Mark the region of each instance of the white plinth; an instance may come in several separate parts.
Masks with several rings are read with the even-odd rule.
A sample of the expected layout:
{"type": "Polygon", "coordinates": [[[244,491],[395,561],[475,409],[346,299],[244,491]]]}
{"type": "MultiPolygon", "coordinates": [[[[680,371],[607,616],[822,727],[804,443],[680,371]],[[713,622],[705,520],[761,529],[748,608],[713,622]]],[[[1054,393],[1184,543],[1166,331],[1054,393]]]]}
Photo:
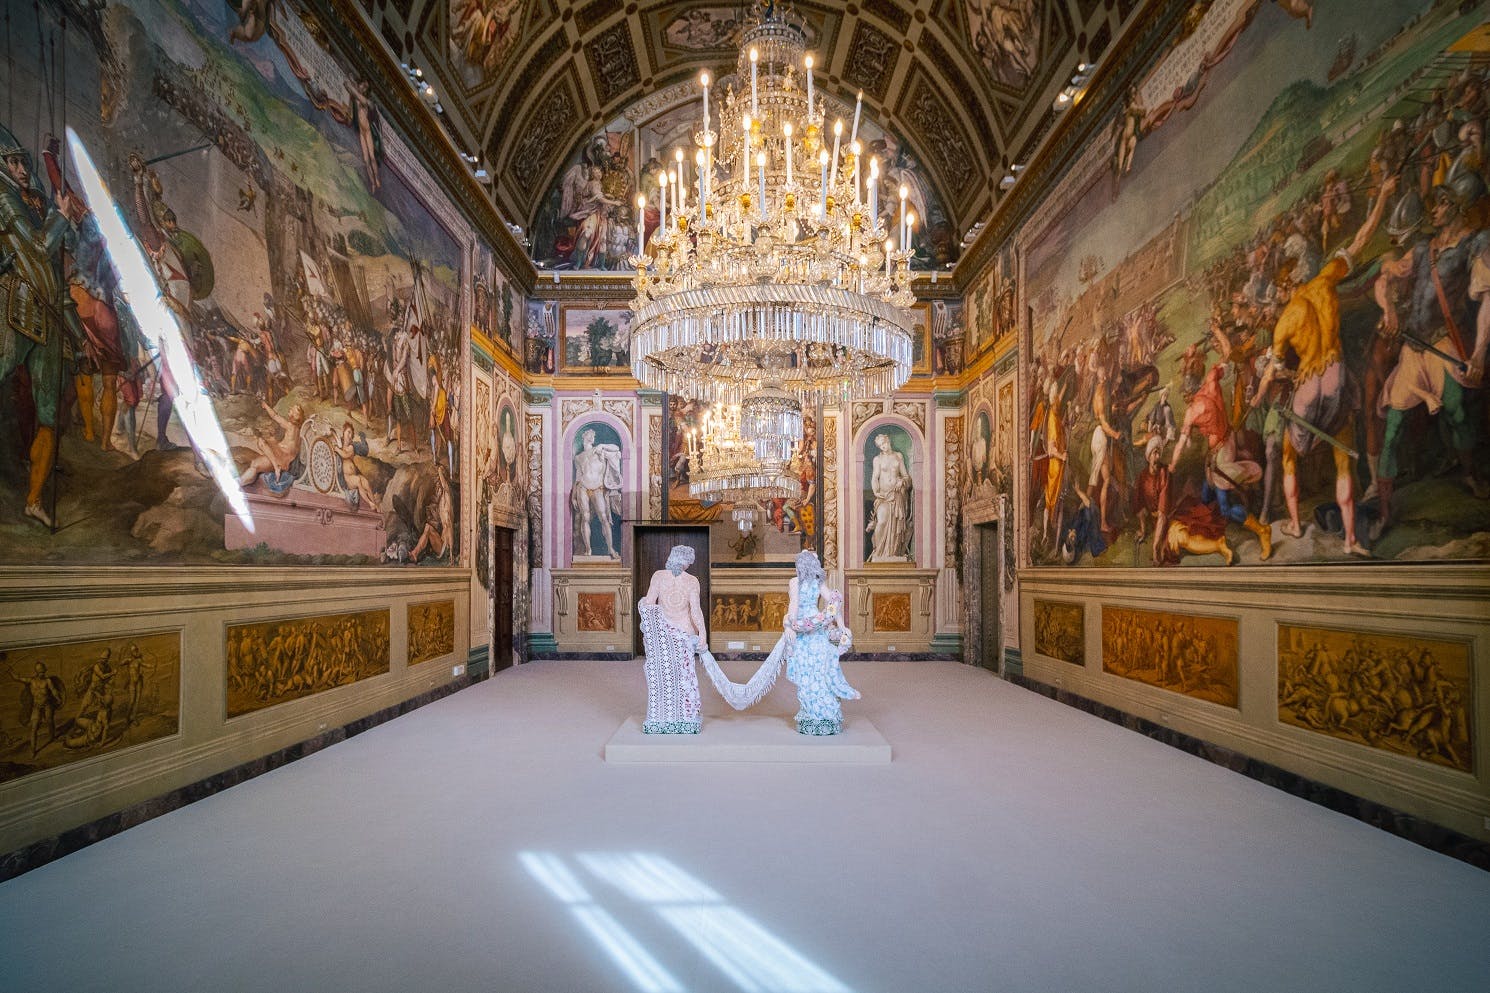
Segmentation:
{"type": "Polygon", "coordinates": [[[891,761],[891,746],[869,720],[861,716],[846,717],[842,733],[829,736],[800,735],[791,716],[738,714],[725,717],[705,715],[700,734],[644,734],[640,717],[630,716],[604,746],[606,762],[624,764],[687,762],[886,764],[891,761]]]}

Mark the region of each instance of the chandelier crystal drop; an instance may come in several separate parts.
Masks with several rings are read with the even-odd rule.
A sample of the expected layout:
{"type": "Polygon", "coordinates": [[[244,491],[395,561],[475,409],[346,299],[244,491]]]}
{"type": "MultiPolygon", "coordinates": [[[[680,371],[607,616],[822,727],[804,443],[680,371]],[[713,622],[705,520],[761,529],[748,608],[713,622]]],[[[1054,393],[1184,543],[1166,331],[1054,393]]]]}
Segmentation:
{"type": "MultiPolygon", "coordinates": [[[[659,190],[659,225],[631,263],[635,265],[632,337],[632,372],[643,385],[707,402],[738,405],[765,390],[773,399],[747,418],[746,437],[752,441],[783,434],[787,440],[761,454],[779,453],[800,438],[800,403],[887,395],[902,386],[911,373],[914,326],[909,264],[913,220],[901,198],[898,220],[882,220],[879,201],[880,163],[864,154],[858,133],[860,102],[851,123],[826,121],[802,27],[776,4],[767,4],[763,18],[742,37],[734,88],[715,101],[707,73],[701,77],[703,102],[694,155],[678,157],[659,190]],[[772,405],[778,392],[799,401],[794,415],[772,405]]],[[[638,244],[647,236],[639,209],[638,244]]]]}
{"type": "Polygon", "coordinates": [[[757,457],[763,461],[785,462],[790,459],[796,445],[802,437],[803,423],[802,405],[798,398],[784,389],[779,382],[772,381],[749,394],[741,401],[740,435],[743,439],[751,444],[757,457]]]}

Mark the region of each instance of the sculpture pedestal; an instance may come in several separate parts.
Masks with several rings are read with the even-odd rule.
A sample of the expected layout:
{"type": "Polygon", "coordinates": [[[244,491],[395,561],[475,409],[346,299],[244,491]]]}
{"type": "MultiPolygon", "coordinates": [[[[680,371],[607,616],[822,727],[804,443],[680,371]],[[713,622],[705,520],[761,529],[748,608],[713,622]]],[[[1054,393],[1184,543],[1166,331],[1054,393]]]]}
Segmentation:
{"type": "Polygon", "coordinates": [[[791,715],[759,715],[743,713],[725,717],[706,715],[699,734],[647,734],[642,731],[642,717],[630,716],[605,745],[605,761],[616,764],[638,764],[687,762],[890,764],[892,747],[868,719],[855,715],[845,717],[842,734],[819,737],[798,734],[791,715]]]}

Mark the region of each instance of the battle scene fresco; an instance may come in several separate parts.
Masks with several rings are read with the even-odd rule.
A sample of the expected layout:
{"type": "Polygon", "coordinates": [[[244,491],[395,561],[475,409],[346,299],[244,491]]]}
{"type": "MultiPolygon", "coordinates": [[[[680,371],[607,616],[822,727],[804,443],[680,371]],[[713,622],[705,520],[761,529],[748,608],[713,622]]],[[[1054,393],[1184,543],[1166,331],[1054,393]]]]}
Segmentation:
{"type": "Polygon", "coordinates": [[[455,608],[453,599],[423,603],[409,604],[407,608],[408,666],[414,666],[433,659],[452,654],[455,650],[455,608]]]}
{"type": "Polygon", "coordinates": [[[227,717],[231,718],[386,673],[391,670],[390,613],[385,609],[230,625],[226,628],[225,644],[227,717]]]}
{"type": "Polygon", "coordinates": [[[1279,624],[1278,629],[1278,718],[1281,722],[1389,752],[1405,755],[1468,773],[1472,771],[1474,748],[1470,715],[1472,659],[1468,643],[1402,635],[1279,624]]]}
{"type": "Polygon", "coordinates": [[[6,319],[0,329],[0,559],[11,563],[458,563],[460,408],[465,357],[461,307],[467,232],[457,234],[420,192],[434,188],[369,96],[369,83],[346,72],[323,47],[320,25],[293,1],[242,7],[202,0],[121,0],[84,4],[55,1],[11,12],[15,36],[34,40],[12,44],[7,119],[0,121],[0,207],[10,219],[2,256],[17,260],[0,277],[6,319]],[[90,153],[148,261],[171,320],[142,326],[104,249],[97,212],[110,207],[88,202],[63,136],[70,127],[90,153]],[[194,450],[187,424],[210,423],[227,445],[194,450]],[[234,513],[227,473],[235,474],[248,513],[234,513]],[[225,456],[231,465],[216,481],[202,452],[225,456]],[[161,361],[180,342],[190,360],[179,366],[161,361]]]}
{"type": "Polygon", "coordinates": [[[1236,619],[1103,606],[1101,610],[1103,671],[1194,698],[1235,708],[1238,702],[1238,659],[1239,633],[1236,619]]]}
{"type": "Polygon", "coordinates": [[[1490,234],[1485,127],[1490,115],[1490,55],[1479,5],[1405,0],[1324,0],[1304,5],[1230,0],[1197,6],[1174,44],[1132,89],[1102,148],[1089,153],[1020,236],[1030,327],[1030,373],[1021,422],[1029,427],[1027,556],[1032,565],[1115,566],[1273,564],[1384,560],[1483,560],[1490,556],[1490,489],[1484,368],[1490,337],[1490,234]]]}
{"type": "Polygon", "coordinates": [[[179,727],[181,666],[179,632],[155,632],[98,639],[0,649],[0,784],[40,771],[177,734],[179,727]]]}

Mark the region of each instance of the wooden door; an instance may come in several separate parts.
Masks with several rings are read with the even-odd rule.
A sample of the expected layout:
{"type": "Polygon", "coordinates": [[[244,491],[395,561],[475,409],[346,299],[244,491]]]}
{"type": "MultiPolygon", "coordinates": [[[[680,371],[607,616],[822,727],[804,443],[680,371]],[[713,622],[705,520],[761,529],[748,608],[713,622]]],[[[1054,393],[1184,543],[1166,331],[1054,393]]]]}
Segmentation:
{"type": "Polygon", "coordinates": [[[979,606],[981,618],[980,639],[977,656],[981,666],[995,672],[999,672],[1002,653],[1002,641],[999,619],[1001,591],[1001,548],[998,522],[979,526],[979,606]]]}
{"type": "Polygon", "coordinates": [[[680,525],[634,525],[633,532],[634,563],[633,568],[633,603],[630,607],[633,615],[633,653],[637,656],[643,655],[639,617],[636,605],[645,594],[651,577],[656,571],[664,569],[671,549],[676,545],[687,545],[695,551],[695,561],[688,571],[700,581],[700,608],[708,617],[710,578],[709,527],[705,525],[686,526],[680,525]]]}
{"type": "Polygon", "coordinates": [[[494,606],[491,645],[490,671],[494,673],[511,666],[513,658],[513,613],[514,591],[513,548],[515,532],[509,528],[497,526],[493,528],[492,567],[494,572],[492,586],[494,606]]]}

